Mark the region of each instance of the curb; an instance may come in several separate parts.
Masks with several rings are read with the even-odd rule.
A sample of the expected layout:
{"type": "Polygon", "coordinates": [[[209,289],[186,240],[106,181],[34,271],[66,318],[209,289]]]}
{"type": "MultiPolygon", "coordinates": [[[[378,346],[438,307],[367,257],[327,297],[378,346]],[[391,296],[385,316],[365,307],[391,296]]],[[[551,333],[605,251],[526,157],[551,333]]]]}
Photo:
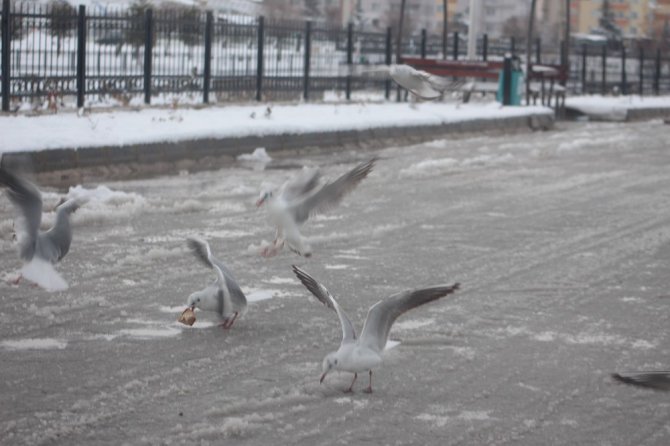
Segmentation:
{"type": "Polygon", "coordinates": [[[223,158],[227,161],[241,154],[248,153],[259,147],[264,147],[267,152],[275,152],[342,147],[377,148],[402,142],[418,143],[458,133],[527,131],[552,129],[556,120],[552,112],[513,117],[492,119],[478,119],[434,125],[398,127],[380,127],[361,130],[344,130],[296,134],[282,134],[182,141],[141,144],[129,146],[111,146],[4,153],[1,162],[2,167],[17,168],[28,165],[35,174],[55,174],[59,172],[68,172],[60,178],[66,182],[84,174],[75,172],[82,171],[96,174],[128,177],[166,173],[178,170],[181,164],[188,164],[188,168],[210,169],[221,163],[212,162],[212,158],[223,158]],[[196,166],[204,162],[205,166],[196,166]]]}

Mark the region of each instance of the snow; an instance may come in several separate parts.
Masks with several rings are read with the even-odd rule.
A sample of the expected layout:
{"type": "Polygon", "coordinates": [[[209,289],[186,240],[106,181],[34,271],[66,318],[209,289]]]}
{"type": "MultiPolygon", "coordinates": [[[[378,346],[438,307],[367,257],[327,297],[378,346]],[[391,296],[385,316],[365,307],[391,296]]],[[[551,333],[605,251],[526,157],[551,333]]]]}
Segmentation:
{"type": "Polygon", "coordinates": [[[626,120],[628,109],[670,108],[670,97],[665,96],[655,97],[631,95],[629,96],[611,96],[594,95],[590,96],[584,96],[570,97],[566,98],[566,108],[573,109],[592,117],[599,119],[619,121],[626,120]]]}
{"type": "MultiPolygon", "coordinates": [[[[177,142],[197,139],[276,135],[357,130],[402,126],[429,126],[460,122],[476,119],[492,119],[554,113],[551,109],[537,106],[527,107],[501,107],[498,103],[478,104],[429,103],[411,104],[403,103],[367,104],[358,103],[343,105],[321,104],[273,105],[271,118],[261,117],[268,105],[253,105],[217,106],[200,109],[147,109],[89,113],[81,117],[75,113],[35,116],[10,116],[0,117],[0,132],[3,136],[3,148],[4,152],[37,151],[48,149],[123,146],[159,142],[177,142]]],[[[258,158],[263,154],[259,152],[252,157],[258,158]]]]}
{"type": "Polygon", "coordinates": [[[263,163],[268,163],[272,161],[272,159],[267,153],[265,148],[257,148],[250,154],[243,154],[238,156],[237,159],[240,161],[245,161],[263,163]]]}
{"type": "Polygon", "coordinates": [[[0,342],[0,346],[8,350],[35,350],[56,349],[61,350],[67,347],[67,341],[48,338],[25,338],[27,339],[7,340],[0,342]]]}

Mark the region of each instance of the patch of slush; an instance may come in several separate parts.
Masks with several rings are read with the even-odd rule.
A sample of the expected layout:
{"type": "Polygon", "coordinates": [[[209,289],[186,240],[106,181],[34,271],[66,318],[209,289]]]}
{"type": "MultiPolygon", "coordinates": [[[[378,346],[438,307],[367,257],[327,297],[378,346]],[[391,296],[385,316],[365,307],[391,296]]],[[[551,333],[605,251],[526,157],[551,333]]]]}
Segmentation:
{"type": "Polygon", "coordinates": [[[392,349],[401,344],[401,342],[396,340],[392,340],[388,339],[386,343],[384,349],[384,351],[387,351],[392,349]]]}
{"type": "Polygon", "coordinates": [[[97,187],[93,189],[88,189],[80,185],[70,188],[66,196],[67,199],[77,199],[84,200],[85,204],[73,214],[73,221],[79,223],[84,222],[88,223],[125,218],[135,215],[146,209],[147,205],[145,198],[134,192],[127,193],[120,191],[114,191],[103,185],[97,187]]]}
{"type": "Polygon", "coordinates": [[[254,235],[254,232],[249,231],[237,230],[229,230],[221,229],[223,230],[218,230],[206,231],[202,234],[207,238],[236,238],[254,235]]]}
{"type": "Polygon", "coordinates": [[[142,327],[144,328],[123,329],[118,331],[119,335],[140,339],[147,339],[164,338],[169,337],[176,336],[181,333],[181,330],[173,327],[142,327]]]}
{"type": "Polygon", "coordinates": [[[298,284],[298,281],[292,278],[284,277],[274,276],[269,279],[264,280],[264,282],[271,284],[279,285],[288,284],[298,284]]]}
{"type": "Polygon", "coordinates": [[[247,298],[247,302],[257,302],[270,299],[277,297],[285,297],[290,295],[290,293],[275,289],[264,289],[244,288],[243,290],[247,298]]]}
{"type": "Polygon", "coordinates": [[[433,324],[435,320],[431,318],[432,319],[419,319],[407,320],[400,322],[394,323],[394,328],[402,330],[409,330],[416,329],[427,326],[433,324]]]}
{"type": "Polygon", "coordinates": [[[237,161],[253,162],[264,163],[268,163],[272,161],[272,159],[267,153],[266,148],[257,148],[250,154],[242,154],[237,156],[237,161]]]}
{"type": "Polygon", "coordinates": [[[324,264],[324,268],[330,270],[340,270],[349,269],[350,267],[349,265],[343,264],[324,264]]]}
{"type": "Polygon", "coordinates": [[[460,168],[483,167],[502,164],[507,164],[512,162],[516,159],[512,154],[507,153],[502,155],[497,155],[485,154],[459,160],[453,158],[431,159],[425,160],[415,163],[400,171],[400,177],[409,178],[423,178],[436,176],[451,172],[460,168]]]}
{"type": "Polygon", "coordinates": [[[8,350],[42,350],[61,349],[65,349],[67,345],[67,341],[50,338],[25,338],[27,339],[7,340],[0,342],[0,346],[8,350]]]}
{"type": "Polygon", "coordinates": [[[348,405],[352,406],[352,409],[355,410],[363,408],[367,406],[370,400],[362,400],[354,399],[346,397],[340,397],[342,398],[337,398],[333,400],[336,404],[343,405],[348,405]]]}

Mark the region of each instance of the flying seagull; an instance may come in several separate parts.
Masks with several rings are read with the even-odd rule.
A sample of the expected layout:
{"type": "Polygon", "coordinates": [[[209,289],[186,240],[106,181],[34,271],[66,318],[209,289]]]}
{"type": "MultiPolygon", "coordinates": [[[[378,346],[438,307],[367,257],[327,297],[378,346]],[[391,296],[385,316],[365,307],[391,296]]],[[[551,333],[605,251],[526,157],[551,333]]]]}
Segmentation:
{"type": "Polygon", "coordinates": [[[370,308],[360,337],[358,337],[349,318],[326,288],[318,282],[302,269],[293,265],[293,270],[296,276],[311,293],[321,302],[328,307],[336,311],[340,320],[342,331],[342,340],[338,350],[330,353],[323,360],[320,380],[321,384],[330,370],[339,370],[354,373],[353,381],[345,393],[352,392],[358,373],[369,371],[369,385],[364,392],[372,393],[372,369],[382,364],[382,353],[387,342],[388,336],[393,323],[402,314],[416,307],[438,299],[453,293],[460,288],[459,282],[452,285],[441,285],[432,287],[401,292],[379,301],[370,308]]]}
{"type": "Polygon", "coordinates": [[[624,383],[641,387],[645,387],[659,390],[670,391],[670,371],[644,371],[642,372],[631,372],[613,373],[612,376],[617,381],[624,383]]]}
{"type": "Polygon", "coordinates": [[[231,328],[237,317],[246,311],[247,299],[230,271],[222,262],[212,255],[209,244],[200,238],[190,237],[187,241],[188,246],[199,260],[208,267],[214,270],[216,277],[216,281],[201,290],[193,293],[188,297],[187,306],[192,309],[198,308],[202,310],[216,312],[223,322],[221,326],[225,329],[231,328]]]}
{"type": "Polygon", "coordinates": [[[261,190],[260,196],[256,204],[260,207],[266,202],[271,221],[277,226],[275,239],[271,246],[264,248],[260,254],[266,257],[270,257],[279,253],[285,242],[291,250],[305,257],[310,257],[312,253],[311,248],[301,234],[298,228],[312,215],[326,211],[338,205],[345,195],[353,190],[372,170],[376,159],[374,158],[366,162],[360,164],[334,181],[318,187],[320,176],[318,169],[304,169],[300,174],[286,182],[277,190],[271,185],[264,185],[261,190]]]}
{"type": "Polygon", "coordinates": [[[47,231],[40,231],[43,208],[41,194],[37,187],[32,183],[15,175],[4,168],[0,167],[0,184],[7,187],[7,194],[18,213],[16,222],[19,256],[24,264],[16,283],[23,277],[37,284],[50,291],[64,290],[68,288],[68,284],[52,266],[58,262],[68,253],[72,239],[72,229],[70,223],[70,215],[78,209],[87,200],[79,198],[75,198],[67,200],[61,199],[56,208],[56,219],[53,227],[47,231]]]}
{"type": "Polygon", "coordinates": [[[458,91],[462,90],[466,83],[464,79],[453,80],[440,76],[434,75],[422,70],[418,70],[406,64],[393,64],[389,65],[377,65],[373,67],[364,67],[360,68],[361,74],[368,75],[381,75],[390,78],[402,87],[406,89],[416,96],[421,98],[430,100],[439,98],[444,93],[458,91]]]}

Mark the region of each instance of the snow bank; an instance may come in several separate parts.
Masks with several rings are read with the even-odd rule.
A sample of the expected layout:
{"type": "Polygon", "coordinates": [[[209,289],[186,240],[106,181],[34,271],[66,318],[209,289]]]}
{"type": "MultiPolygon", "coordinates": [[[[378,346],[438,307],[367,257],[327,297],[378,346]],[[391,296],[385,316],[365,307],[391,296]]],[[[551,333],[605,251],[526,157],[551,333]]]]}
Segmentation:
{"type": "MultiPolygon", "coordinates": [[[[380,104],[348,104],[344,105],[322,104],[273,105],[272,119],[257,120],[250,117],[251,113],[262,114],[268,105],[256,105],[213,107],[201,109],[147,109],[132,111],[97,112],[81,117],[74,113],[65,113],[33,117],[23,116],[10,116],[0,117],[0,132],[3,136],[3,148],[4,152],[35,151],[49,149],[118,146],[158,142],[176,142],[197,139],[295,134],[406,126],[426,126],[467,121],[475,119],[494,119],[542,114],[554,114],[551,109],[543,107],[501,107],[498,103],[478,104],[456,104],[434,103],[410,104],[384,103],[380,104]]],[[[259,151],[255,157],[263,156],[259,151]]]]}

